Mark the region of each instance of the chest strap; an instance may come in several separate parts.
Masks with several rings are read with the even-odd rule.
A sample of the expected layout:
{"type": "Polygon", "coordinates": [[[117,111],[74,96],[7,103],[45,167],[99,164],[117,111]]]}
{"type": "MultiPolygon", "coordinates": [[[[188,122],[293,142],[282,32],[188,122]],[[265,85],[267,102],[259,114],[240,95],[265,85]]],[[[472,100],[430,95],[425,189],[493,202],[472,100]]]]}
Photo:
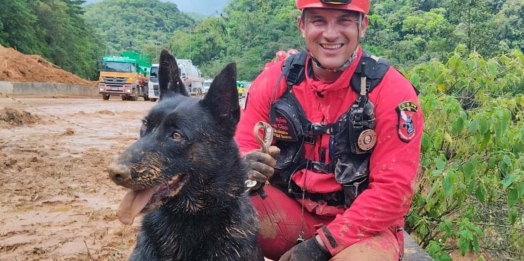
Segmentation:
{"type": "MultiPolygon", "coordinates": [[[[374,128],[373,106],[368,99],[368,95],[380,82],[389,69],[389,63],[385,60],[372,56],[368,51],[363,51],[362,55],[352,76],[349,85],[358,94],[357,99],[336,123],[323,124],[310,122],[307,118],[305,112],[292,91],[293,86],[300,84],[304,79],[309,70],[306,66],[307,53],[303,52],[290,56],[284,64],[280,79],[286,77],[287,90],[282,96],[272,103],[270,115],[271,123],[281,135],[280,140],[277,136],[277,146],[281,149],[272,183],[282,185],[280,188],[291,195],[304,192],[291,180],[291,175],[299,170],[306,169],[319,174],[334,173],[337,181],[342,187],[342,191],[336,196],[331,197],[331,203],[348,207],[353,201],[367,186],[369,157],[371,150],[354,152],[353,146],[361,131],[374,128]],[[325,134],[330,135],[329,151],[335,153],[330,156],[332,163],[324,163],[324,151],[320,151],[321,157],[319,161],[306,160],[304,153],[304,143],[314,143],[317,137],[325,134]]],[[[325,200],[326,198],[320,195],[309,195],[312,200],[325,200]]]]}

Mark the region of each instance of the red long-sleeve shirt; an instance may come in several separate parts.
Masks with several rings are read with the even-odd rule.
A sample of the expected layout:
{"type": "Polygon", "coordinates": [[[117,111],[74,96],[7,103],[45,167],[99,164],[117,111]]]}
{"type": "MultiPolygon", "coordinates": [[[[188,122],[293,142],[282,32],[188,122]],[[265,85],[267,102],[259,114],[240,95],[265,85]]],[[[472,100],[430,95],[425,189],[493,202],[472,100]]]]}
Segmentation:
{"type": "MultiPolygon", "coordinates": [[[[423,116],[417,96],[414,89],[407,79],[391,66],[382,80],[372,91],[368,97],[375,107],[377,143],[371,155],[369,170],[369,187],[362,192],[348,209],[324,205],[309,201],[304,202],[306,209],[320,215],[336,215],[335,219],[323,229],[317,231],[330,252],[334,255],[349,246],[395,225],[402,227],[404,222],[403,218],[409,210],[413,192],[413,186],[420,158],[420,149],[423,125],[423,116]],[[406,124],[406,113],[412,121],[414,133],[408,134],[406,124]],[[401,115],[407,104],[412,110],[401,115]]],[[[293,87],[293,92],[303,108],[309,121],[316,123],[333,123],[347,111],[358,95],[350,87],[349,82],[363,51],[359,49],[357,58],[334,83],[326,84],[315,80],[306,74],[305,80],[293,87]],[[321,92],[322,98],[316,93],[321,92]]],[[[283,95],[287,87],[284,79],[277,85],[282,67],[280,63],[262,72],[255,80],[250,87],[246,104],[235,137],[239,145],[241,152],[245,153],[260,147],[253,136],[253,127],[259,121],[269,122],[269,113],[272,95],[274,100],[283,95]]],[[[332,174],[316,174],[309,170],[302,170],[291,177],[298,186],[305,184],[306,191],[313,193],[328,193],[342,190],[332,174]]],[[[326,162],[330,162],[329,153],[329,135],[323,134],[313,145],[305,144],[305,155],[311,160],[320,161],[320,150],[326,150],[326,162]]],[[[309,57],[306,66],[311,63],[309,57]]]]}

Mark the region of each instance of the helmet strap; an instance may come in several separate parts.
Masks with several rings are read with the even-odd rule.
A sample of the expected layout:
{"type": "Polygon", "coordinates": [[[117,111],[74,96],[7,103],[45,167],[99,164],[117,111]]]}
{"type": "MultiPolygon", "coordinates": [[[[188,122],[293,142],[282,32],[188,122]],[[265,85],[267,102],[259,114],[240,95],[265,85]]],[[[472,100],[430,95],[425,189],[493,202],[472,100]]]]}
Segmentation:
{"type": "Polygon", "coordinates": [[[357,28],[358,32],[357,41],[360,46],[361,36],[361,27],[364,15],[361,13],[359,13],[359,18],[357,24],[357,28]]]}
{"type": "Polygon", "coordinates": [[[343,65],[338,68],[335,69],[327,68],[321,65],[321,64],[310,52],[309,54],[312,60],[315,67],[331,72],[333,72],[344,71],[351,63],[357,57],[357,53],[358,47],[351,56],[343,65]]]}

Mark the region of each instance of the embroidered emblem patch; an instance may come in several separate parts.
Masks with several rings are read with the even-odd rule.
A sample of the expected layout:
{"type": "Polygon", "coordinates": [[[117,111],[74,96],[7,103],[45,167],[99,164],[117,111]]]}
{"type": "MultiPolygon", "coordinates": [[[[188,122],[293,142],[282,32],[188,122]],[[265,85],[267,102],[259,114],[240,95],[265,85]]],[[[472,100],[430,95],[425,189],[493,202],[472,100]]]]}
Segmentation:
{"type": "Polygon", "coordinates": [[[401,102],[397,107],[398,117],[399,120],[398,125],[398,134],[400,139],[405,142],[410,142],[414,138],[416,134],[415,123],[416,117],[415,117],[418,110],[418,106],[413,102],[409,101],[401,102]]]}

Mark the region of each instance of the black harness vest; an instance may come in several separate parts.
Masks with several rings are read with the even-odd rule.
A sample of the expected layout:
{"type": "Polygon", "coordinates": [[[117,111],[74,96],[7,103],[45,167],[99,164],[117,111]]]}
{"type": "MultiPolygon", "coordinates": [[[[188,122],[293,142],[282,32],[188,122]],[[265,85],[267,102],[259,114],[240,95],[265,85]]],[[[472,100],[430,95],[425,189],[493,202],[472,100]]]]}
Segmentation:
{"type": "Polygon", "coordinates": [[[277,146],[282,151],[276,159],[277,163],[272,183],[289,195],[299,197],[304,196],[312,200],[325,202],[329,205],[349,207],[358,195],[367,187],[369,180],[369,159],[376,140],[374,106],[368,98],[368,94],[380,83],[390,66],[386,60],[373,56],[368,51],[364,51],[350,82],[351,88],[359,94],[357,98],[348,111],[341,116],[336,122],[331,124],[313,123],[308,120],[303,109],[292,91],[293,86],[303,82],[307,68],[305,68],[307,53],[301,52],[289,57],[284,64],[282,73],[277,83],[277,87],[284,76],[286,78],[287,90],[279,99],[272,103],[270,113],[270,121],[273,128],[277,146]],[[334,173],[337,181],[342,187],[342,192],[327,194],[317,194],[304,192],[292,181],[291,177],[295,172],[304,168],[320,173],[334,173]],[[320,152],[320,161],[312,161],[305,158],[304,151],[304,143],[314,143],[317,137],[324,134],[330,135],[330,156],[333,163],[325,164],[325,151],[320,152]]]}

